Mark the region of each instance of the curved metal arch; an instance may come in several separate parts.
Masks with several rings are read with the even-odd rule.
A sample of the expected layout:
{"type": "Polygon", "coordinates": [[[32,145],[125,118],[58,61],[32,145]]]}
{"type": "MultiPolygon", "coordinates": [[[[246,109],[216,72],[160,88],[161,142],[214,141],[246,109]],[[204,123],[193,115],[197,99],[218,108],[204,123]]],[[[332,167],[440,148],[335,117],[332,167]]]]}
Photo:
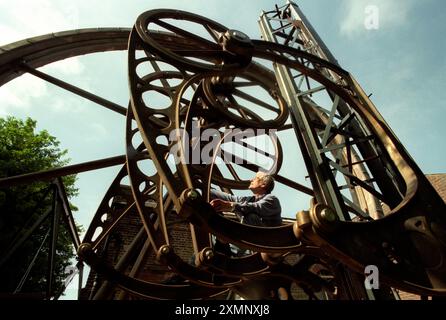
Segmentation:
{"type": "Polygon", "coordinates": [[[90,29],[81,29],[48,34],[27,39],[16,42],[0,47],[0,86],[25,73],[20,67],[20,63],[25,62],[30,68],[37,68],[53,62],[76,56],[92,53],[116,50],[126,50],[130,29],[126,28],[94,28],[90,29]]]}

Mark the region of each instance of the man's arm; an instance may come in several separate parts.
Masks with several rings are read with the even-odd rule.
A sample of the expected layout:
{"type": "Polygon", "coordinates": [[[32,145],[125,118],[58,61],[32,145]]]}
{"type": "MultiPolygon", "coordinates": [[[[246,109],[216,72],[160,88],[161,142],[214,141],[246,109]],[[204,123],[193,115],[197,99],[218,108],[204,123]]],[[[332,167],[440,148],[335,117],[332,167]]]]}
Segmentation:
{"type": "Polygon", "coordinates": [[[210,198],[211,200],[215,199],[219,199],[232,202],[241,202],[246,201],[246,197],[241,197],[233,195],[220,191],[214,189],[210,189],[210,198]]]}
{"type": "Polygon", "coordinates": [[[234,207],[234,211],[243,215],[249,213],[253,213],[257,215],[261,218],[270,219],[281,219],[281,208],[279,200],[274,196],[269,194],[259,200],[254,202],[240,203],[236,203],[234,207]]]}

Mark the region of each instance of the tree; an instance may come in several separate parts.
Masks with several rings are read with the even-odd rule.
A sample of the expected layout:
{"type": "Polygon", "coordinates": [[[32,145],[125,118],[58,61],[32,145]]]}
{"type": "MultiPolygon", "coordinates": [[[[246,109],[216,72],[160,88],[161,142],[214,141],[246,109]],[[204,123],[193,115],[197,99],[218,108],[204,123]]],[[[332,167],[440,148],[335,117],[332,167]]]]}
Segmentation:
{"type": "MultiPolygon", "coordinates": [[[[45,130],[36,133],[36,122],[28,117],[25,121],[10,117],[0,119],[0,178],[2,178],[64,166],[70,160],[65,158],[68,151],[59,149],[59,142],[45,130]]],[[[19,238],[47,212],[51,209],[52,201],[52,195],[49,182],[37,182],[4,188],[0,188],[0,257],[4,256],[19,238]]],[[[19,292],[27,293],[46,292],[46,277],[48,266],[48,251],[49,239],[46,235],[52,223],[50,215],[13,254],[0,267],[0,292],[9,293],[16,291],[31,262],[43,243],[42,249],[38,255],[30,272],[19,292]]],[[[67,275],[65,271],[70,264],[75,255],[70,236],[67,229],[60,219],[55,263],[53,292],[56,293],[60,290],[67,275]]],[[[74,196],[78,193],[75,187],[75,176],[62,177],[69,198],[74,196]]],[[[71,210],[77,210],[73,206],[71,210]]]]}

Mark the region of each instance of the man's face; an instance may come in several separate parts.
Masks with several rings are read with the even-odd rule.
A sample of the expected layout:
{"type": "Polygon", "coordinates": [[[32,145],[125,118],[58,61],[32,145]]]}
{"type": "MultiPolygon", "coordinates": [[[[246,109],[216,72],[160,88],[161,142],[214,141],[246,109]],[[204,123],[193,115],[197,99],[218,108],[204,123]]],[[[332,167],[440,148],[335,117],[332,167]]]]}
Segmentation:
{"type": "Polygon", "coordinates": [[[263,181],[262,178],[264,174],[260,172],[258,172],[255,177],[251,180],[249,187],[249,189],[253,191],[254,192],[259,191],[257,190],[262,189],[266,186],[265,185],[263,181]]]}

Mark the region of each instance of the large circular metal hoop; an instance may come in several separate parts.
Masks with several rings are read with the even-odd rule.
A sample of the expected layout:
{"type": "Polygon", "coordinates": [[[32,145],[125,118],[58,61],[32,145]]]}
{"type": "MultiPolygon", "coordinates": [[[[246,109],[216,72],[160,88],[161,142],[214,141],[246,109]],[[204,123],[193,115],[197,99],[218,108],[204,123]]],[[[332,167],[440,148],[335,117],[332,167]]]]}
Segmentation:
{"type": "Polygon", "coordinates": [[[139,16],[135,25],[138,34],[150,50],[154,52],[161,57],[170,61],[181,69],[197,72],[208,71],[217,71],[219,72],[232,69],[240,69],[240,63],[224,63],[233,58],[229,53],[224,51],[222,47],[219,43],[219,39],[228,29],[228,28],[216,22],[201,16],[187,12],[178,10],[161,9],[148,11],[139,16]],[[174,34],[178,38],[186,38],[187,40],[183,49],[178,50],[174,50],[167,48],[159,43],[148,30],[151,24],[160,26],[174,34]],[[176,20],[181,26],[181,22],[190,22],[197,26],[205,29],[210,39],[203,38],[182,28],[163,21],[165,19],[176,20]]]}

